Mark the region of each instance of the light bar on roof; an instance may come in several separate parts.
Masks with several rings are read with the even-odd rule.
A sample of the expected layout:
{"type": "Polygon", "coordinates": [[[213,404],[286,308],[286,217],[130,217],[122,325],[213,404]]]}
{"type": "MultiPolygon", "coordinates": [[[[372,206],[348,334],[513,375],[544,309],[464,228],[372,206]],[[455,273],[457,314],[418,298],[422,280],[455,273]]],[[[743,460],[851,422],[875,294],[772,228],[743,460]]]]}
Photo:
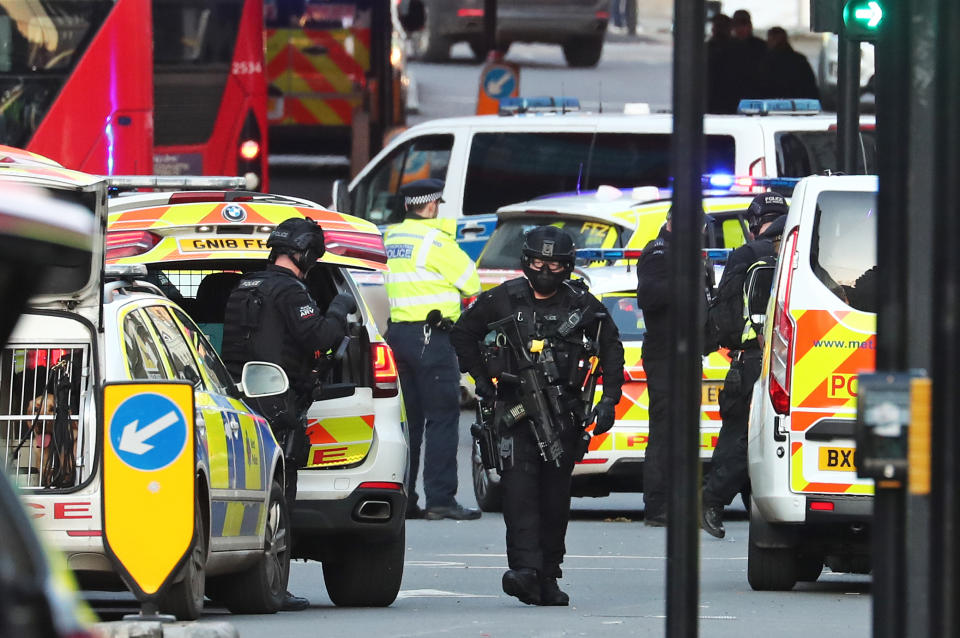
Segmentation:
{"type": "Polygon", "coordinates": [[[703,257],[708,260],[715,262],[726,262],[733,249],[705,249],[703,252],[703,257]]]}
{"type": "Polygon", "coordinates": [[[820,101],[815,99],[744,99],[739,102],[737,113],[745,115],[758,115],[781,114],[809,115],[818,114],[822,111],[820,101]]]}
{"type": "Polygon", "coordinates": [[[791,193],[801,178],[785,177],[761,177],[737,176],[726,174],[708,174],[702,176],[702,185],[704,189],[750,192],[754,188],[761,188],[785,190],[791,193]]]}
{"type": "Polygon", "coordinates": [[[625,259],[635,259],[640,257],[642,253],[641,249],[605,248],[589,248],[585,249],[577,249],[575,252],[576,259],[591,261],[615,261],[625,259]]]}
{"type": "Polygon", "coordinates": [[[211,176],[170,176],[148,175],[128,175],[124,176],[107,176],[106,180],[109,187],[121,190],[130,190],[144,188],[148,188],[164,190],[241,189],[246,188],[247,184],[245,177],[211,176]]]}
{"type": "Polygon", "coordinates": [[[580,110],[580,104],[578,98],[566,97],[534,97],[528,98],[514,97],[502,98],[499,102],[499,115],[510,115],[528,113],[561,113],[580,110]]]}

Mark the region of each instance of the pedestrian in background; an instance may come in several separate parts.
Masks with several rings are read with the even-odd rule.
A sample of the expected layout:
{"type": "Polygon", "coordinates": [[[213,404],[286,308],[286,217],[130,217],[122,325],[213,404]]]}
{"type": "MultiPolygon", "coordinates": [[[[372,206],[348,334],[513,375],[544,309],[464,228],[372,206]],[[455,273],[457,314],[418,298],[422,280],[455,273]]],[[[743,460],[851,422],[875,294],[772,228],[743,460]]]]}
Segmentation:
{"type": "Polygon", "coordinates": [[[780,98],[804,98],[819,99],[820,95],[813,70],[806,57],[792,48],[785,30],[780,27],[773,27],[767,31],[767,52],[764,71],[764,89],[767,97],[780,98]]]}
{"type": "Polygon", "coordinates": [[[455,500],[457,489],[457,455],[460,409],[460,376],[455,352],[450,342],[449,329],[460,315],[462,299],[480,294],[480,283],[474,262],[460,249],[456,241],[456,219],[438,217],[444,182],[437,179],[421,179],[401,187],[407,219],[386,231],[384,238],[388,259],[385,286],[390,308],[386,339],[396,357],[409,431],[410,459],[406,518],[449,519],[467,520],[480,518],[479,509],[465,508],[455,500]],[[419,508],[416,484],[422,446],[424,448],[423,477],[426,510],[419,508]]]}
{"type": "Polygon", "coordinates": [[[741,9],[734,12],[731,21],[733,44],[729,61],[730,76],[737,104],[740,100],[770,97],[764,88],[764,71],[766,63],[767,47],[765,42],[754,35],[751,15],[748,11],[741,9]]]}
{"type": "Polygon", "coordinates": [[[739,72],[733,59],[732,19],[723,13],[717,13],[711,21],[711,36],[707,42],[707,105],[706,112],[717,114],[731,114],[736,113],[738,102],[737,86],[739,81],[736,76],[739,72]]]}

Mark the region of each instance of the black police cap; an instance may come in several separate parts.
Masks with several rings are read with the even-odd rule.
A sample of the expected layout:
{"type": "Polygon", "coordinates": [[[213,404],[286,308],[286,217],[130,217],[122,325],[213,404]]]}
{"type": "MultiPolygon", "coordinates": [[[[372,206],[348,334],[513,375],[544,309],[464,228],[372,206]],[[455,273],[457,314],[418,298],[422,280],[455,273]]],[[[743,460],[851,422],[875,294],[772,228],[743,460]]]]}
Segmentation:
{"type": "Polygon", "coordinates": [[[575,254],[575,243],[573,237],[567,230],[552,225],[544,225],[528,230],[524,235],[524,242],[522,251],[525,256],[552,260],[573,262],[575,254]]]}
{"type": "Polygon", "coordinates": [[[444,181],[436,178],[428,178],[414,181],[401,186],[400,192],[404,197],[404,204],[406,208],[413,206],[420,206],[433,201],[443,202],[442,196],[444,187],[444,181]]]}

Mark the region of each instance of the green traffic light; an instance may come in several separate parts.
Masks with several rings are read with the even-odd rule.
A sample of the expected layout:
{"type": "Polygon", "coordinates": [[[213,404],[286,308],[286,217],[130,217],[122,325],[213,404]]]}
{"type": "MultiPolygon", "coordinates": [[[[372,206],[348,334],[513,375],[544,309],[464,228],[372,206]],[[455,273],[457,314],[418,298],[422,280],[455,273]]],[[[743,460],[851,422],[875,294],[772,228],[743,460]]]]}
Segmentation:
{"type": "Polygon", "coordinates": [[[852,39],[871,39],[876,38],[877,32],[883,24],[884,16],[884,8],[879,0],[846,0],[843,11],[843,20],[846,33],[852,39]]]}

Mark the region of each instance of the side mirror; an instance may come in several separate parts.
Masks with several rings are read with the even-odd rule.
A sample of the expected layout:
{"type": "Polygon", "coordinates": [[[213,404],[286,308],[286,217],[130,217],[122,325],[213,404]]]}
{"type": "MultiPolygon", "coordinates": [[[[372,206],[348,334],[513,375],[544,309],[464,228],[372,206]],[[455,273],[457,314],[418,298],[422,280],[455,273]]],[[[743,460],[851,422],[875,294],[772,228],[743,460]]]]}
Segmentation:
{"type": "Polygon", "coordinates": [[[256,398],[280,395],[285,393],[289,388],[289,382],[287,376],[281,367],[273,363],[258,361],[251,361],[244,365],[239,386],[242,393],[249,398],[256,398]]]}
{"type": "Polygon", "coordinates": [[[332,204],[334,209],[338,212],[348,214],[352,213],[351,209],[352,207],[347,180],[341,178],[333,181],[332,192],[332,204]]]}
{"type": "Polygon", "coordinates": [[[750,272],[746,284],[746,293],[747,311],[751,321],[756,325],[760,326],[764,324],[767,308],[773,284],[776,267],[763,265],[753,268],[750,272]]]}

